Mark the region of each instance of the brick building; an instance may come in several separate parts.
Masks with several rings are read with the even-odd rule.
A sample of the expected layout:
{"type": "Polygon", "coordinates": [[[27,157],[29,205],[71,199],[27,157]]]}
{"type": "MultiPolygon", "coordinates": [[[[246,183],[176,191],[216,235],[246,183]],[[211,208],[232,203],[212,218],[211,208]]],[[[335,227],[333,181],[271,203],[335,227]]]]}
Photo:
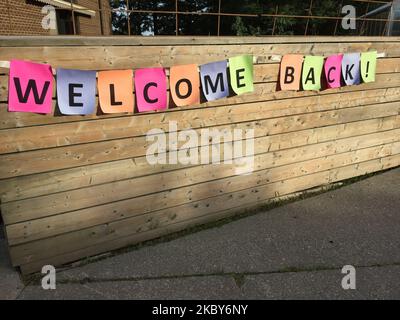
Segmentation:
{"type": "Polygon", "coordinates": [[[111,35],[111,16],[109,0],[72,0],[72,7],[70,0],[0,0],[0,35],[63,35],[74,34],[88,36],[111,35]],[[42,27],[42,21],[46,14],[42,12],[43,6],[50,5],[55,8],[56,28],[47,30],[42,27]]]}

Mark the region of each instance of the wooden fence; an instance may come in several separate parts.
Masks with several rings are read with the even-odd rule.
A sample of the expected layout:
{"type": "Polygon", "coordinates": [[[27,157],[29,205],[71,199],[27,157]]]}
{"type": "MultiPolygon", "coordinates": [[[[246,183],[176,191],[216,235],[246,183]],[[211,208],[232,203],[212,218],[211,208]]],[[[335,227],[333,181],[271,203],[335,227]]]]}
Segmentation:
{"type": "Polygon", "coordinates": [[[37,272],[45,264],[59,265],[154,238],[192,226],[219,219],[275,198],[334,182],[400,165],[400,38],[325,37],[233,38],[197,38],[179,37],[157,38],[4,38],[0,39],[0,61],[16,58],[50,63],[54,66],[97,70],[159,66],[169,67],[178,64],[212,62],[242,54],[252,54],[256,57],[255,74],[255,92],[195,106],[169,109],[165,112],[79,116],[44,115],[7,112],[8,69],[0,69],[0,184],[1,208],[13,265],[20,267],[23,273],[37,272]],[[146,131],[155,128],[167,129],[169,121],[177,121],[179,130],[189,128],[255,128],[255,172],[248,175],[235,175],[235,165],[149,165],[146,160],[146,131]],[[276,90],[279,64],[270,56],[291,53],[327,55],[343,52],[362,52],[370,49],[386,53],[386,57],[378,60],[377,82],[317,92],[284,92],[276,90]]]}

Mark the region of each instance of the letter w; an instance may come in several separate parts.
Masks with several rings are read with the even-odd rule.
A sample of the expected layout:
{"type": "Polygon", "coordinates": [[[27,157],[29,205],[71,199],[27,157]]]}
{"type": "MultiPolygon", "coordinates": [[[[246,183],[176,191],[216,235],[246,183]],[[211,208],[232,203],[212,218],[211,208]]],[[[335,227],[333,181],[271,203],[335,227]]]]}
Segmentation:
{"type": "Polygon", "coordinates": [[[31,90],[33,91],[34,99],[36,104],[43,104],[45,98],[51,82],[47,81],[45,83],[43,89],[39,98],[39,95],[36,83],[36,81],[32,79],[28,80],[28,84],[24,94],[22,92],[21,84],[19,78],[13,78],[17,93],[19,102],[23,103],[27,103],[31,90]]]}

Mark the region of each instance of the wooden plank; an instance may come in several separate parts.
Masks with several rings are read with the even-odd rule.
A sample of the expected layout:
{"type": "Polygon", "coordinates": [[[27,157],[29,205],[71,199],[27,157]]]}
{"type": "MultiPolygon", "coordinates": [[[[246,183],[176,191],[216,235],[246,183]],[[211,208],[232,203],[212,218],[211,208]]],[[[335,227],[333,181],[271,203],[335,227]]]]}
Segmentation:
{"type": "Polygon", "coordinates": [[[154,67],[158,66],[169,67],[175,65],[197,63],[201,64],[226,59],[233,56],[246,54],[256,56],[257,63],[276,63],[271,60],[271,56],[293,53],[329,56],[333,54],[347,52],[362,52],[372,50],[385,53],[387,57],[400,57],[400,48],[398,43],[374,42],[342,43],[321,43],[317,45],[313,43],[273,44],[268,43],[247,45],[243,44],[224,46],[222,49],[220,45],[210,46],[174,46],[170,45],[160,46],[95,46],[73,47],[62,46],[58,47],[9,47],[1,50],[0,60],[26,59],[43,63],[48,63],[56,67],[69,68],[80,68],[100,70],[126,68],[154,67]]]}
{"type": "MultiPolygon", "coordinates": [[[[5,40],[12,48],[2,47],[0,59],[19,58],[51,63],[57,67],[71,67],[91,69],[112,69],[211,62],[241,54],[255,55],[255,92],[194,106],[170,109],[163,113],[99,115],[80,117],[8,113],[3,103],[0,107],[0,180],[0,193],[14,265],[21,265],[23,271],[39,268],[43,262],[62,263],[141,241],[195,224],[230,215],[236,210],[285,194],[289,194],[312,187],[395,166],[400,164],[400,109],[398,105],[400,94],[400,38],[303,38],[272,38],[182,39],[173,38],[141,39],[119,39],[105,43],[99,38],[75,38],[66,44],[66,39],[21,38],[5,40]],[[194,128],[198,131],[206,127],[230,130],[234,128],[256,127],[255,173],[244,176],[237,175],[233,165],[173,165],[148,166],[144,156],[147,145],[144,136],[148,129],[158,127],[165,128],[169,121],[178,120],[179,129],[194,128]],[[378,60],[377,82],[318,92],[276,92],[278,65],[271,55],[290,53],[331,55],[340,52],[360,52],[375,49],[386,54],[386,58],[378,60]]],[[[0,97],[7,97],[7,76],[0,75],[0,97]]],[[[1,74],[8,72],[1,68],[1,74]]]]}
{"type": "MultiPolygon", "coordinates": [[[[277,82],[278,75],[279,69],[279,64],[256,64],[254,67],[254,83],[260,83],[277,82]]],[[[392,59],[388,59],[380,60],[378,67],[382,65],[382,69],[377,71],[378,74],[387,73],[391,73],[395,72],[395,68],[398,58],[394,58],[392,59]],[[387,72],[383,72],[382,70],[390,70],[387,72]],[[387,64],[382,62],[387,61],[387,64]]],[[[8,95],[9,76],[7,74],[3,75],[0,75],[0,97],[3,97],[0,101],[5,102],[8,95]]],[[[57,98],[56,97],[56,85],[53,86],[53,99],[57,98]]],[[[169,73],[167,69],[168,88],[169,90],[169,73]]],[[[96,86],[96,96],[98,96],[98,90],[96,86]]],[[[132,92],[135,92],[134,88],[132,88],[132,92]]]]}
{"type": "MultiPolygon", "coordinates": [[[[55,148],[3,155],[0,159],[0,178],[6,178],[67,168],[135,157],[145,155],[147,146],[152,142],[147,142],[145,137],[138,138],[130,138],[55,148]]],[[[255,135],[256,137],[300,130],[322,126],[370,119],[378,117],[384,117],[399,114],[400,106],[398,103],[388,103],[386,104],[342,109],[340,110],[320,112],[309,114],[248,122],[230,125],[216,126],[213,128],[221,130],[243,129],[254,128],[255,135]]]]}
{"type": "MultiPolygon", "coordinates": [[[[300,105],[334,103],[338,105],[346,104],[350,100],[355,100],[360,99],[361,104],[367,103],[365,99],[375,97],[379,97],[378,102],[384,102],[387,96],[399,95],[400,87],[391,87],[389,83],[380,85],[376,88],[370,88],[366,87],[358,88],[360,86],[344,87],[343,89],[325,90],[326,94],[313,92],[309,92],[299,93],[297,97],[295,94],[289,103],[284,96],[281,100],[277,99],[276,94],[272,94],[264,99],[260,96],[251,98],[249,95],[245,95],[249,102],[238,102],[242,105],[233,104],[232,98],[225,99],[221,99],[220,105],[213,103],[207,103],[202,105],[182,108],[169,109],[161,113],[143,113],[133,115],[136,117],[155,117],[166,114],[170,112],[180,112],[185,113],[191,110],[202,110],[217,106],[230,108],[225,112],[231,112],[232,108],[244,108],[244,105],[253,104],[259,102],[269,102],[271,106],[286,104],[287,107],[300,105]]],[[[45,115],[30,113],[7,112],[7,106],[4,104],[0,104],[0,129],[16,128],[20,127],[71,122],[80,121],[90,121],[100,119],[112,118],[131,117],[131,114],[118,114],[78,116],[61,116],[54,114],[45,115]]],[[[256,89],[259,89],[256,84],[256,89]]]]}
{"type": "MultiPolygon", "coordinates": [[[[346,86],[339,88],[332,89],[315,92],[316,91],[277,91],[278,82],[255,83],[254,88],[254,92],[237,96],[235,95],[222,99],[215,100],[210,102],[206,102],[196,105],[178,108],[170,101],[170,105],[167,109],[162,111],[162,113],[170,111],[196,109],[208,107],[223,106],[242,103],[256,102],[260,101],[293,98],[334,94],[340,92],[347,92],[385,88],[391,88],[400,86],[400,73],[387,73],[376,75],[376,81],[372,83],[365,83],[355,86],[346,86]]],[[[60,112],[56,106],[56,100],[53,100],[52,112],[46,115],[38,115],[38,118],[43,119],[50,117],[56,117],[68,119],[75,117],[73,116],[66,116],[60,115],[60,112]]],[[[3,96],[3,100],[0,107],[2,108],[5,114],[7,106],[6,102],[7,96],[3,96]]],[[[19,113],[9,113],[8,117],[14,117],[19,115],[19,113]]],[[[79,116],[80,119],[90,119],[91,116],[79,116]]],[[[98,107],[96,112],[101,113],[101,109],[98,107]]],[[[98,104],[98,100],[96,96],[96,105],[98,104]]],[[[151,112],[148,114],[153,114],[157,112],[151,112]]],[[[132,115],[132,113],[127,113],[128,115],[132,115]]],[[[135,113],[135,115],[141,115],[136,113],[135,113]]],[[[124,115],[123,113],[118,116],[124,115]]]]}
{"type": "MultiPolygon", "coordinates": [[[[193,165],[183,165],[179,164],[173,165],[165,164],[153,165],[149,165],[145,157],[139,157],[133,159],[119,160],[111,162],[45,173],[0,180],[0,190],[1,200],[3,203],[11,201],[19,200],[75,189],[126,179],[138,177],[158,173],[172,171],[181,168],[186,168],[193,165]]],[[[389,116],[391,117],[380,118],[343,124],[335,125],[283,134],[266,138],[257,139],[255,144],[268,146],[269,152],[337,139],[374,132],[389,130],[400,127],[400,116],[389,116]]],[[[256,150],[262,151],[262,148],[256,148],[256,150]]]]}
{"type": "MultiPolygon", "coordinates": [[[[49,264],[62,267],[70,267],[64,263],[70,263],[82,259],[81,257],[89,258],[90,253],[93,256],[99,253],[112,253],[107,251],[109,251],[122,248],[137,242],[134,239],[138,237],[136,233],[133,237],[131,236],[124,237],[102,244],[101,248],[106,251],[100,252],[96,250],[100,250],[97,246],[93,246],[64,254],[60,256],[51,257],[44,260],[39,260],[25,264],[20,266],[20,271],[25,275],[41,270],[42,266],[46,264],[49,264]],[[46,263],[49,261],[53,261],[50,263],[46,263]]],[[[218,221],[224,218],[253,210],[257,210],[261,206],[281,201],[294,199],[302,195],[311,193],[308,191],[303,192],[295,192],[290,194],[250,203],[245,203],[240,206],[207,215],[209,221],[218,221]]],[[[140,240],[138,242],[143,242],[180,231],[201,224],[208,222],[204,220],[204,216],[200,216],[197,218],[165,226],[146,232],[140,233],[140,240]]],[[[321,186],[320,189],[326,189],[326,186],[321,186]]]]}
{"type": "MultiPolygon", "coordinates": [[[[215,212],[207,215],[200,215],[193,219],[178,222],[159,227],[155,229],[137,234],[137,233],[102,243],[101,246],[97,245],[91,246],[74,251],[39,260],[27,262],[21,266],[21,271],[25,274],[32,273],[41,269],[43,265],[48,264],[59,266],[63,264],[81,259],[93,255],[106,252],[152,239],[198,225],[230,216],[242,212],[247,208],[251,208],[276,198],[275,194],[273,198],[269,198],[251,201],[246,204],[244,200],[239,207],[234,207],[219,212],[215,212]]],[[[362,166],[356,165],[356,170],[352,171],[352,166],[338,174],[333,174],[329,181],[332,183],[345,179],[366,174],[373,172],[390,168],[397,166],[399,163],[398,155],[386,157],[381,159],[381,167],[372,167],[371,163],[367,163],[362,166]]],[[[309,179],[298,190],[304,190],[316,187],[318,183],[314,175],[313,180],[309,179]]],[[[303,177],[291,179],[289,186],[294,186],[297,181],[303,177]]],[[[280,193],[283,196],[292,194],[281,190],[280,193]]]]}
{"type": "MultiPolygon", "coordinates": [[[[162,112],[162,114],[179,111],[187,111],[191,109],[201,109],[209,107],[232,105],[263,101],[270,101],[284,99],[294,98],[298,99],[304,97],[324,97],[335,94],[349,94],[353,92],[362,92],[377,89],[386,89],[389,95],[392,90],[399,91],[400,81],[398,74],[394,74],[394,78],[389,74],[377,75],[377,82],[355,86],[347,86],[336,89],[327,90],[318,92],[310,91],[293,92],[293,91],[276,91],[276,87],[273,83],[264,85],[256,84],[254,93],[231,97],[210,102],[196,106],[168,109],[162,112]]],[[[121,117],[125,115],[121,114],[111,116],[107,115],[95,116],[59,116],[55,108],[55,100],[53,103],[53,113],[46,115],[42,115],[30,113],[7,112],[7,106],[4,104],[0,105],[0,115],[1,113],[0,127],[5,128],[16,126],[18,127],[30,125],[27,120],[33,124],[38,124],[55,123],[96,119],[107,117],[121,117]]],[[[147,114],[135,114],[135,116],[153,115],[157,112],[152,112],[147,114]]]]}
{"type": "Polygon", "coordinates": [[[138,234],[173,223],[184,221],[204,215],[235,207],[245,202],[259,201],[263,199],[274,197],[336,181],[337,177],[352,177],[380,170],[385,167],[392,167],[400,164],[400,155],[383,158],[348,166],[287,180],[283,183],[281,182],[253,188],[201,201],[178,207],[163,210],[150,216],[144,215],[94,227],[60,235],[47,239],[30,242],[22,245],[11,247],[10,252],[14,265],[22,265],[37,260],[41,260],[95,245],[104,252],[104,247],[100,246],[110,241],[137,233],[138,234]]]}
{"type": "MultiPolygon", "coordinates": [[[[308,174],[357,163],[359,163],[396,154],[400,154],[400,142],[396,142],[389,144],[383,145],[352,151],[295,163],[270,169],[262,169],[250,175],[230,180],[230,188],[238,183],[248,186],[253,186],[276,182],[308,174]]],[[[9,225],[6,228],[8,236],[8,242],[11,246],[49,237],[64,233],[78,230],[93,226],[118,220],[116,217],[103,216],[95,215],[97,216],[80,215],[75,212],[71,212],[65,214],[9,225]]],[[[204,182],[209,178],[209,173],[202,170],[202,176],[204,182]]],[[[257,161],[261,168],[269,167],[262,161],[257,161]]],[[[233,188],[225,191],[231,192],[237,190],[233,188]]],[[[196,176],[193,182],[199,182],[202,180],[196,180],[196,176]]],[[[195,201],[202,200],[197,198],[191,200],[195,201]]],[[[218,176],[212,177],[216,179],[224,175],[218,176]]],[[[138,180],[137,186],[141,185],[138,180]]],[[[166,181],[163,176],[161,180],[166,181]]],[[[234,170],[230,173],[234,175],[234,170]]]]}
{"type": "Polygon", "coordinates": [[[316,43],[379,42],[400,42],[400,37],[356,36],[315,36],[311,37],[307,36],[272,36],[222,36],[218,37],[212,36],[181,36],[177,37],[173,36],[161,36],[153,37],[133,36],[103,37],[69,36],[0,36],[0,47],[23,47],[27,46],[32,47],[36,46],[40,47],[47,46],[102,46],[106,45],[111,46],[145,46],[182,45],[186,46],[201,45],[232,45],[245,44],[249,45],[256,44],[264,44],[268,43],[272,44],[289,43],[316,43]]]}
{"type": "MultiPolygon", "coordinates": [[[[254,64],[254,82],[258,83],[277,82],[278,78],[279,70],[279,63],[273,63],[269,64],[254,64]]],[[[400,58],[383,58],[377,60],[377,74],[391,73],[395,73],[400,71],[400,58]]],[[[8,74],[3,74],[5,75],[0,75],[0,97],[3,97],[0,101],[6,101],[4,98],[8,96],[8,84],[9,78],[8,74]]],[[[56,98],[56,86],[53,86],[53,98],[56,98]]],[[[98,92],[96,86],[96,95],[98,92]]]]}
{"type": "MultiPolygon", "coordinates": [[[[275,62],[270,64],[255,63],[254,70],[254,83],[263,83],[278,82],[279,64],[275,62]]],[[[377,63],[377,74],[392,73],[398,72],[398,58],[380,58],[377,63]]],[[[5,102],[8,95],[8,85],[9,79],[8,74],[0,74],[0,95],[1,99],[0,101],[5,102]]],[[[57,97],[56,96],[56,86],[53,86],[53,98],[57,97]]],[[[7,73],[8,69],[3,69],[5,73],[7,73]]],[[[167,69],[167,75],[170,73],[167,69]]],[[[129,66],[125,68],[133,68],[129,66]]],[[[95,67],[93,70],[97,70],[95,67]]],[[[96,89],[96,95],[97,93],[97,87],[96,89]]],[[[134,88],[132,88],[132,89],[134,93],[134,88]]]]}
{"type": "MultiPolygon", "coordinates": [[[[257,104],[246,104],[239,107],[227,107],[221,108],[192,110],[184,112],[178,112],[163,114],[148,115],[143,118],[129,117],[122,118],[104,119],[96,121],[78,122],[45,126],[0,130],[0,154],[33,150],[107,140],[143,136],[151,129],[158,128],[164,130],[169,130],[169,121],[175,121],[179,126],[178,130],[189,128],[193,129],[265,119],[335,109],[339,109],[343,106],[337,106],[337,101],[330,99],[322,104],[316,98],[312,104],[305,104],[303,100],[290,101],[264,102],[257,104]]],[[[364,105],[360,99],[348,101],[343,107],[364,105]]],[[[378,99],[385,101],[400,100],[395,96],[385,96],[378,99]]]]}
{"type": "MultiPolygon", "coordinates": [[[[72,191],[59,193],[18,201],[5,203],[1,206],[3,218],[6,225],[75,210],[87,207],[91,210],[95,210],[97,216],[101,210],[107,207],[107,203],[112,205],[114,214],[126,216],[126,211],[133,212],[137,214],[152,211],[156,207],[175,206],[187,201],[192,201],[199,192],[201,197],[209,197],[213,194],[220,194],[228,192],[225,188],[234,188],[234,184],[230,183],[230,178],[223,180],[211,180],[222,177],[217,175],[215,168],[221,165],[212,165],[193,168],[183,169],[182,171],[166,173],[121,181],[72,191]],[[191,170],[196,170],[197,174],[187,174],[191,170]],[[202,168],[209,168],[208,172],[202,168]],[[185,183],[189,186],[181,187],[185,183]],[[207,182],[201,183],[201,179],[207,182]],[[210,175],[215,177],[209,179],[210,175]]],[[[301,147],[266,153],[257,158],[255,164],[255,170],[262,169],[265,163],[270,168],[298,162],[373,146],[396,142],[400,129],[381,132],[309,145],[301,147]]],[[[236,176],[240,183],[246,180],[241,176],[236,176]]],[[[218,172],[224,175],[223,169],[219,167],[218,172]]],[[[226,166],[229,176],[229,172],[230,167],[226,166]]]]}

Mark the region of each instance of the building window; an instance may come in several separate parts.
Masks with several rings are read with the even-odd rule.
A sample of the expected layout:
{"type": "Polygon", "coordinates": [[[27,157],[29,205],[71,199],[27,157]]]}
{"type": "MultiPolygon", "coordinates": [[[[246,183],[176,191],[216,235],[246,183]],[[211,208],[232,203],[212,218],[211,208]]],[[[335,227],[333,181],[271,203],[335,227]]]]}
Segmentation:
{"type": "MultiPolygon", "coordinates": [[[[57,22],[58,34],[63,35],[74,35],[74,30],[73,15],[71,10],[57,10],[57,22]]],[[[78,25],[78,18],[77,20],[75,16],[75,34],[79,34],[78,25]]]]}

